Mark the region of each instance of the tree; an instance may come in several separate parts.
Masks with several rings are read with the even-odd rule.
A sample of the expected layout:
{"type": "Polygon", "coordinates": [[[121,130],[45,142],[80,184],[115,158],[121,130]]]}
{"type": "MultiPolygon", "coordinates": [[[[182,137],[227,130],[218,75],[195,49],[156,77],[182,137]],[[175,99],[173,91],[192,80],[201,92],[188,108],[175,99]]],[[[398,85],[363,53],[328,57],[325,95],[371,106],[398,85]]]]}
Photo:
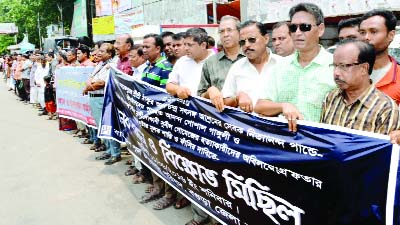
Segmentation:
{"type": "MultiPolygon", "coordinates": [[[[55,0],[0,0],[0,23],[7,22],[13,22],[18,26],[19,32],[17,36],[18,43],[22,40],[24,33],[28,33],[29,41],[39,47],[38,13],[39,15],[41,32],[43,37],[45,37],[46,33],[45,27],[51,24],[58,24],[61,22],[60,13],[57,7],[57,2],[63,9],[63,13],[64,27],[68,29],[72,23],[74,0],[65,0],[61,1],[55,0]]],[[[1,47],[7,43],[13,44],[13,41],[10,43],[10,38],[6,36],[0,36],[0,54],[4,52],[1,47]]]]}

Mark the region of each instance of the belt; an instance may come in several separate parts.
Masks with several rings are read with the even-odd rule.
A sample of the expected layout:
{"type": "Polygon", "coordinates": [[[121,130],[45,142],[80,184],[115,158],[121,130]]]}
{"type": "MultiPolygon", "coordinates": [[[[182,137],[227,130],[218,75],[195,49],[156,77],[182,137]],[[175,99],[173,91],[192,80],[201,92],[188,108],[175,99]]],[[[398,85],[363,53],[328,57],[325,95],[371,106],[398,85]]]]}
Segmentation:
{"type": "Polygon", "coordinates": [[[101,94],[89,94],[90,97],[102,97],[105,95],[101,94]]]}

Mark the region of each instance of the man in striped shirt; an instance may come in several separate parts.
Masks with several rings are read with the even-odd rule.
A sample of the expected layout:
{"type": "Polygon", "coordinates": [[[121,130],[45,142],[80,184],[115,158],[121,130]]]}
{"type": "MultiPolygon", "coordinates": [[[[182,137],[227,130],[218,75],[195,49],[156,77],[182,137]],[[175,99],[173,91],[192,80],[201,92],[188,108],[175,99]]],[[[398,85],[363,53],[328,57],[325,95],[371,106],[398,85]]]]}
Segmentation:
{"type": "Polygon", "coordinates": [[[334,70],[334,79],[338,87],[332,91],[327,95],[323,104],[323,109],[320,122],[360,130],[378,133],[387,135],[392,131],[400,128],[399,113],[399,109],[395,102],[388,96],[376,89],[371,80],[370,77],[376,57],[373,46],[364,42],[355,40],[344,40],[338,44],[333,57],[333,64],[331,64],[334,70]]]}

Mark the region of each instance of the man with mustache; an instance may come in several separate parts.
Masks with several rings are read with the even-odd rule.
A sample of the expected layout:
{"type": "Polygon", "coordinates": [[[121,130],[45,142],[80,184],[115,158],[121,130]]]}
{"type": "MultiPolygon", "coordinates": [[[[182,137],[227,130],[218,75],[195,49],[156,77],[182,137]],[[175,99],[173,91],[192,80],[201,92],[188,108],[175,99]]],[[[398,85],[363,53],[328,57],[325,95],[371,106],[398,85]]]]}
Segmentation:
{"type": "MultiPolygon", "coordinates": [[[[232,65],[227,75],[222,89],[222,93],[224,100],[224,104],[233,107],[237,107],[246,112],[253,112],[254,106],[259,98],[260,97],[263,84],[268,76],[273,76],[273,68],[282,61],[282,57],[272,53],[270,49],[266,47],[269,40],[266,27],[262,23],[250,20],[241,24],[239,34],[240,38],[239,43],[246,57],[239,60],[232,65]]],[[[223,106],[218,108],[223,109],[223,106]]]]}
{"type": "Polygon", "coordinates": [[[391,98],[380,91],[373,85],[370,77],[375,61],[375,52],[373,46],[367,43],[357,40],[349,40],[340,41],[334,53],[332,67],[334,70],[334,79],[338,87],[329,93],[325,99],[320,122],[360,130],[383,134],[387,135],[392,131],[400,128],[399,113],[399,109],[397,105],[391,98]]]}
{"type": "Polygon", "coordinates": [[[285,61],[275,68],[275,72],[269,78],[263,90],[262,100],[259,100],[255,108],[255,112],[268,116],[277,116],[281,114],[288,120],[289,131],[297,132],[297,120],[300,119],[317,122],[319,121],[322,109],[321,106],[326,94],[334,88],[335,84],[331,76],[332,70],[329,66],[332,61],[332,55],[323,48],[319,43],[319,39],[323,34],[325,29],[323,13],[317,5],[310,3],[300,3],[290,8],[289,15],[291,21],[289,28],[296,49],[295,53],[287,57],[285,61]]]}

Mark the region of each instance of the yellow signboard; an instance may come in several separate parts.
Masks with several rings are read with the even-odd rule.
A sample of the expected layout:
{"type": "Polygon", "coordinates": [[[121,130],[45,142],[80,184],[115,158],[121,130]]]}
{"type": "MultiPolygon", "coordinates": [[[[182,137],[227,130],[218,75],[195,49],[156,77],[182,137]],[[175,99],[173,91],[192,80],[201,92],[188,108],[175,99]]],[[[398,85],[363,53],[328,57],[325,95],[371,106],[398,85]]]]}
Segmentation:
{"type": "Polygon", "coordinates": [[[115,29],[114,22],[114,16],[105,16],[103,17],[93,18],[92,25],[93,30],[93,34],[114,34],[115,29]]]}

